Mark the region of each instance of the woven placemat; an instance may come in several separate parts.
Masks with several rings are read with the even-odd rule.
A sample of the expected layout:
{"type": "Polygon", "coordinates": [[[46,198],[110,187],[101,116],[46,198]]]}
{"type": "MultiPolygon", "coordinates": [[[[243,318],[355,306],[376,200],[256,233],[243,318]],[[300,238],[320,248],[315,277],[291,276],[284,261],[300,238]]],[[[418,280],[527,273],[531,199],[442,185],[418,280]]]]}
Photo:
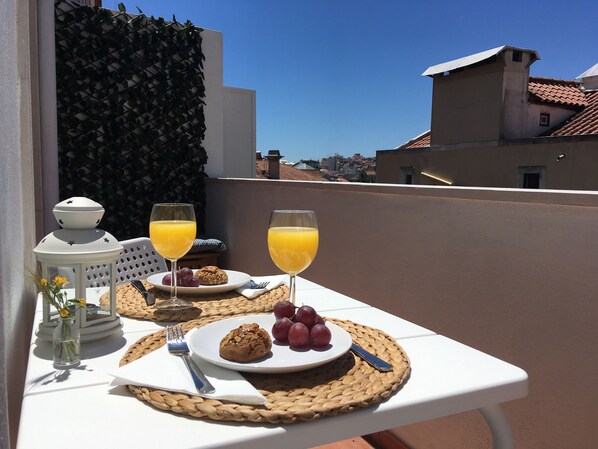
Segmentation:
{"type": "MultiPolygon", "coordinates": [[[[216,316],[221,317],[245,314],[251,314],[272,312],[275,302],[286,300],[290,294],[287,285],[282,285],[262,294],[254,299],[249,299],[234,291],[209,296],[205,295],[198,296],[186,295],[180,297],[193,303],[195,307],[181,310],[160,310],[152,306],[147,306],[143,297],[131,284],[127,283],[116,286],[116,312],[121,316],[159,322],[182,322],[204,317],[211,317],[216,316]]],[[[169,292],[154,288],[146,281],[142,281],[147,289],[155,294],[157,303],[170,297],[169,292]]],[[[100,304],[106,307],[109,303],[109,299],[106,293],[100,299],[100,304]]]]}
{"type": "MultiPolygon", "coordinates": [[[[333,361],[319,367],[294,373],[278,374],[242,373],[246,379],[268,399],[264,406],[245,405],[145,387],[129,385],[129,389],[138,399],[148,402],[158,409],[209,420],[283,424],[310,421],[326,416],[333,416],[364,408],[388,398],[406,379],[411,371],[408,357],[396,341],[382,331],[345,320],[329,319],[350,333],[354,342],[391,363],[395,369],[385,373],[380,372],[350,352],[333,361]]],[[[164,330],[141,339],[131,346],[121,360],[121,366],[140,358],[165,344],[164,330]]],[[[192,321],[182,324],[185,331],[218,320],[214,317],[192,321]]]]}

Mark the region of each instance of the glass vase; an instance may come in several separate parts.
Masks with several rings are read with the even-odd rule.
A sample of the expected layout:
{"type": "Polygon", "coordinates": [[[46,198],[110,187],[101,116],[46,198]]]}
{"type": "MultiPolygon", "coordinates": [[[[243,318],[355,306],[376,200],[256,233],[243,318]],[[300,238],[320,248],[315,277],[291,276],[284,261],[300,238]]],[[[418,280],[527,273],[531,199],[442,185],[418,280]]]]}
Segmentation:
{"type": "Polygon", "coordinates": [[[53,363],[55,368],[60,369],[64,369],[77,366],[80,362],[80,334],[79,329],[76,325],[75,318],[71,316],[65,318],[59,317],[57,325],[53,332],[53,363]]]}

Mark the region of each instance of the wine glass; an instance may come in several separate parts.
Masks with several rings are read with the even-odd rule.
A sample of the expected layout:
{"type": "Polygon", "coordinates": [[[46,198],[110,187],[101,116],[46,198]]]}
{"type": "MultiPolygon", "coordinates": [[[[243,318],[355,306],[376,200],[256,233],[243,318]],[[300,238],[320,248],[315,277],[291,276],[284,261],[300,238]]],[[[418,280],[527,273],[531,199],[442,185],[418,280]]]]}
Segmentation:
{"type": "Polygon", "coordinates": [[[319,236],[315,211],[305,210],[274,210],[271,215],[268,232],[268,246],[270,255],[276,266],[290,276],[290,292],[289,301],[295,305],[295,276],[307,268],[316,256],[319,240],[319,236]]]}
{"type": "Polygon", "coordinates": [[[171,262],[171,299],[155,304],[157,309],[179,309],[192,307],[193,303],[177,298],[177,260],[186,254],[192,246],[196,236],[196,223],[193,205],[184,203],[159,203],[154,205],[151,212],[149,228],[150,240],[158,253],[171,262]]]}

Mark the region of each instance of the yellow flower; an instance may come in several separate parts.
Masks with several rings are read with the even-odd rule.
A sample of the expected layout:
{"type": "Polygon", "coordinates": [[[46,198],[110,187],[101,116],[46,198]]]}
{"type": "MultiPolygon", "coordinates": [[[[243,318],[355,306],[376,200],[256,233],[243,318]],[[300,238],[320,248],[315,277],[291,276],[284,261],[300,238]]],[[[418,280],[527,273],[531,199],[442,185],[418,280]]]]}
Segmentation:
{"type": "Polygon", "coordinates": [[[62,318],[66,318],[70,316],[70,312],[65,308],[61,308],[59,311],[59,313],[62,318]]]}
{"type": "Polygon", "coordinates": [[[83,298],[80,300],[80,304],[82,305],[86,305],[86,300],[87,299],[83,298]]]}
{"type": "Polygon", "coordinates": [[[64,286],[66,286],[68,284],[68,280],[64,277],[60,276],[57,275],[54,279],[54,284],[61,287],[64,286]]]}
{"type": "Polygon", "coordinates": [[[48,281],[44,278],[41,278],[40,280],[40,284],[43,286],[47,286],[48,285],[48,281]]]}

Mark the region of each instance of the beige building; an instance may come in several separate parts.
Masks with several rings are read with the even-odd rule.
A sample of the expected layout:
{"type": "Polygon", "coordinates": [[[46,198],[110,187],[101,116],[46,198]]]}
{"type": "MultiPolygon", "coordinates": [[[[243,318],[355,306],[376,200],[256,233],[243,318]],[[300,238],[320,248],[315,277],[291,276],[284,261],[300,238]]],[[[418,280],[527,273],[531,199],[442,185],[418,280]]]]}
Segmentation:
{"type": "Polygon", "coordinates": [[[529,77],[529,67],[540,56],[532,50],[504,46],[428,68],[422,75],[433,77],[433,92],[431,129],[394,150],[377,151],[377,182],[388,183],[503,187],[598,190],[598,64],[585,72],[575,81],[529,77]]]}

